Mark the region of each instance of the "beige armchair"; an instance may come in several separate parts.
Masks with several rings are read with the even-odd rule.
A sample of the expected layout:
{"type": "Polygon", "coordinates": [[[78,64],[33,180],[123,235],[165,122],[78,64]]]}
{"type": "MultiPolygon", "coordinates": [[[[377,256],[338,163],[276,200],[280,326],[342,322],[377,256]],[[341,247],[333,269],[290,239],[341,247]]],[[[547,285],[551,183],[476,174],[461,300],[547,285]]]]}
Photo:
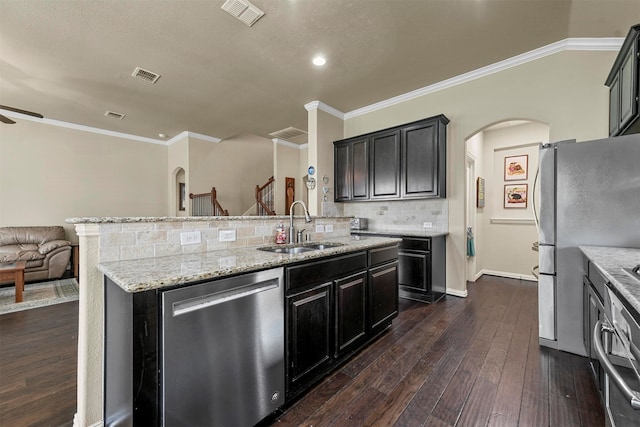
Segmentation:
{"type": "Polygon", "coordinates": [[[65,232],[62,226],[27,226],[25,227],[0,227],[0,263],[9,263],[25,259],[26,265],[24,277],[26,282],[61,278],[69,264],[71,253],[71,243],[65,239],[65,232]]]}

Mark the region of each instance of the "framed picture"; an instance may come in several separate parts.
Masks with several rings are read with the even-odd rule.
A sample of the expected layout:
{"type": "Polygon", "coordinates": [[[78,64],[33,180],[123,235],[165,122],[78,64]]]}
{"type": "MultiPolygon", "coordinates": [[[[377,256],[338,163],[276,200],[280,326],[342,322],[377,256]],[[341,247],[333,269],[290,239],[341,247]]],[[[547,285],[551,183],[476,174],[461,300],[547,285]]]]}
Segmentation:
{"type": "Polygon", "coordinates": [[[504,185],[504,208],[527,208],[528,188],[528,184],[514,184],[512,185],[504,185]]]}
{"type": "Polygon", "coordinates": [[[528,176],[528,155],[521,155],[517,156],[513,156],[505,157],[504,162],[504,181],[522,180],[526,180],[528,176]]]}
{"type": "Polygon", "coordinates": [[[478,176],[477,181],[476,194],[477,208],[483,208],[485,205],[485,181],[483,178],[479,177],[478,176]]]}
{"type": "Polygon", "coordinates": [[[179,192],[178,196],[179,204],[179,211],[185,211],[186,209],[186,192],[185,183],[179,183],[179,192]]]}

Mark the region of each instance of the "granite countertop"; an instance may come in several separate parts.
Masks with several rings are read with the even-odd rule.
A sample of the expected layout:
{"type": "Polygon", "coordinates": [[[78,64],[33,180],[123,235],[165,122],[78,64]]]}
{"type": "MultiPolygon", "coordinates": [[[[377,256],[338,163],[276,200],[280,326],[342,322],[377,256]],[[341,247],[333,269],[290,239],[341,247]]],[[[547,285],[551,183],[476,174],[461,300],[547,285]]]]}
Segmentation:
{"type": "Polygon", "coordinates": [[[587,256],[611,283],[613,287],[617,290],[638,313],[640,313],[640,281],[633,278],[622,269],[625,268],[632,268],[640,263],[640,248],[624,248],[591,246],[579,246],[580,250],[587,256]]]}
{"type": "MultiPolygon", "coordinates": [[[[97,224],[104,223],[133,223],[156,222],[190,222],[213,221],[254,220],[289,220],[289,215],[279,215],[275,216],[196,216],[174,217],[78,217],[66,218],[65,222],[71,224],[86,224],[93,223],[97,224]]],[[[318,219],[329,218],[333,219],[340,218],[350,218],[352,217],[334,216],[311,216],[312,219],[318,219]]],[[[305,218],[301,215],[294,215],[294,218],[305,218]]]]}
{"type": "Polygon", "coordinates": [[[353,252],[400,242],[401,239],[365,236],[358,238],[352,236],[310,243],[339,243],[341,246],[295,254],[280,254],[258,250],[257,247],[252,247],[188,254],[101,263],[96,267],[124,290],[132,293],[172,286],[209,279],[219,278],[240,273],[278,267],[297,262],[305,261],[332,255],[353,252]]]}
{"type": "Polygon", "coordinates": [[[351,230],[351,233],[374,235],[399,236],[397,237],[420,237],[424,238],[429,237],[434,237],[445,236],[449,234],[448,232],[422,231],[412,231],[390,230],[370,229],[365,230],[351,230]]]}

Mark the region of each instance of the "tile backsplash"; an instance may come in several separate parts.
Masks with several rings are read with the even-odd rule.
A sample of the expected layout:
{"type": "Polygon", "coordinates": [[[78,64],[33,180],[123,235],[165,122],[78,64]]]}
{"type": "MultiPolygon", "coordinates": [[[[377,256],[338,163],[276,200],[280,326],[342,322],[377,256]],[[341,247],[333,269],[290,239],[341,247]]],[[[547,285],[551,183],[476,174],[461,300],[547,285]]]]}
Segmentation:
{"type": "Polygon", "coordinates": [[[448,199],[426,199],[410,201],[406,200],[394,201],[343,203],[343,215],[348,216],[368,218],[368,229],[395,231],[424,231],[423,222],[432,222],[432,228],[427,231],[438,232],[448,232],[448,199]]]}

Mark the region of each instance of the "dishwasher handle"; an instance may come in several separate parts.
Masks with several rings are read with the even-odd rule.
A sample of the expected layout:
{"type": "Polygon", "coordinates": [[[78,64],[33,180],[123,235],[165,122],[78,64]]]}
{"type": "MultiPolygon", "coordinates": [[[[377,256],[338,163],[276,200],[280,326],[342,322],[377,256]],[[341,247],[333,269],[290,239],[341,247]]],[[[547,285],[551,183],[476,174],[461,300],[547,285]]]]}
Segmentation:
{"type": "Polygon", "coordinates": [[[607,374],[621,391],[629,403],[633,410],[640,410],[640,393],[632,390],[617,371],[606,355],[601,338],[603,333],[614,333],[613,327],[606,322],[598,320],[595,325],[593,333],[593,341],[598,358],[607,374]]]}
{"type": "Polygon", "coordinates": [[[262,292],[277,288],[279,287],[279,279],[273,279],[267,281],[256,283],[234,288],[230,290],[211,293],[205,295],[174,302],[172,305],[172,315],[174,317],[220,304],[234,300],[246,297],[262,292]]]}

